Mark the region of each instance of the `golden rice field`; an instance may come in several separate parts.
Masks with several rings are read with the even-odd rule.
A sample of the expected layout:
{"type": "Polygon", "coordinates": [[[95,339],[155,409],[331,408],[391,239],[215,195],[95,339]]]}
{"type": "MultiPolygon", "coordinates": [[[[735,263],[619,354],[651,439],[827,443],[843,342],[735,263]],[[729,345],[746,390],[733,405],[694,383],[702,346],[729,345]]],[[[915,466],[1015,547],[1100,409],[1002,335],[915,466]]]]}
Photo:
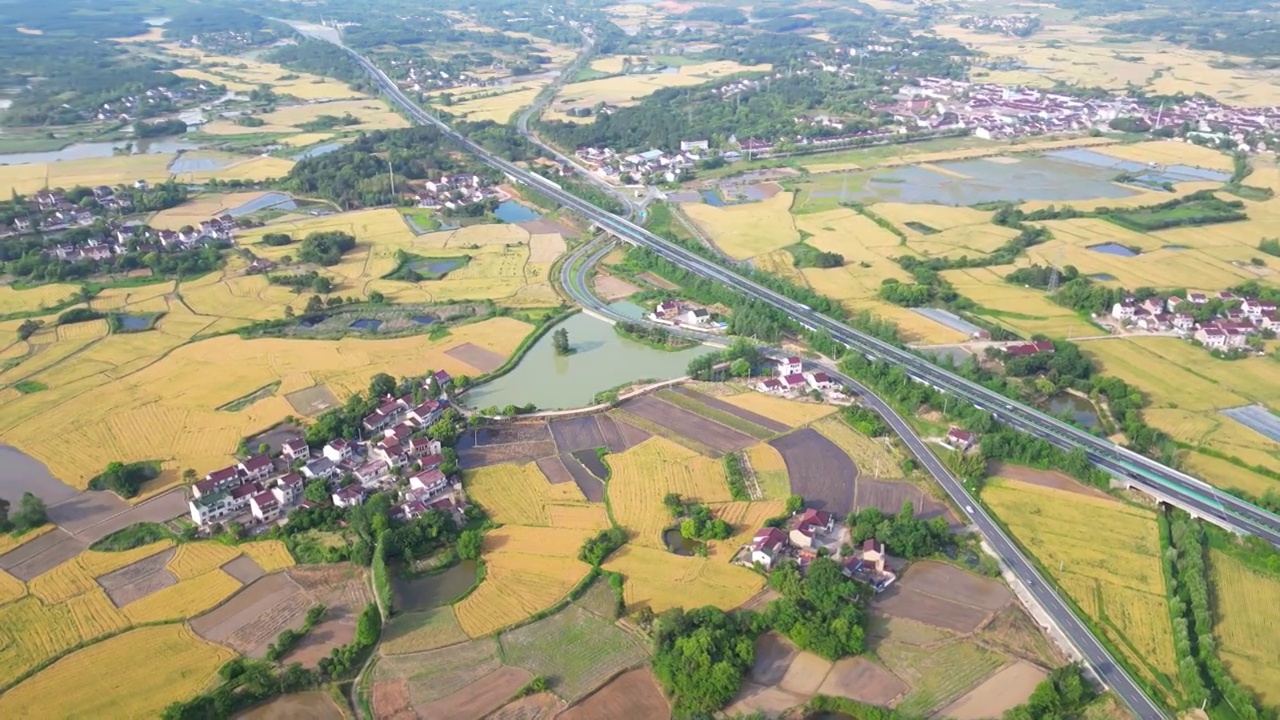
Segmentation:
{"type": "Polygon", "coordinates": [[[581,513],[595,513],[575,483],[551,484],[534,463],[518,465],[508,463],[483,467],[463,472],[463,483],[469,498],[481,507],[497,523],[514,525],[564,527],[552,519],[573,519],[574,525],[582,525],[581,513]],[[564,513],[552,508],[563,508],[569,511],[564,513]]]}
{"type": "Polygon", "coordinates": [[[787,498],[791,494],[789,479],[784,461],[780,453],[768,443],[759,443],[748,448],[745,452],[745,456],[755,475],[757,483],[766,499],[774,500],[787,498]]]}
{"type": "MultiPolygon", "coordinates": [[[[286,232],[296,239],[318,231],[342,231],[359,238],[359,245],[338,264],[321,271],[335,283],[335,293],[365,297],[374,290],[397,302],[438,302],[472,299],[492,299],[514,307],[553,306],[560,302],[550,284],[550,266],[566,249],[562,238],[546,235],[533,236],[515,224],[478,225],[414,236],[398,211],[384,208],[276,223],[244,233],[242,242],[253,244],[268,232],[286,232]],[[431,257],[468,255],[472,261],[441,279],[414,283],[380,279],[397,267],[395,257],[398,250],[431,257]]],[[[281,299],[298,297],[283,288],[267,288],[264,278],[252,277],[233,281],[250,285],[245,290],[213,288],[201,302],[215,303],[238,302],[242,312],[253,318],[253,313],[282,312],[281,299]],[[269,292],[277,310],[263,310],[263,303],[252,303],[250,297],[259,297],[269,292]]],[[[255,254],[273,260],[296,253],[296,247],[255,245],[255,254]]]]}
{"type": "Polygon", "coordinates": [[[206,53],[197,48],[185,48],[172,44],[165,44],[164,49],[168,54],[199,62],[200,68],[182,68],[175,71],[177,75],[206,81],[227,86],[229,90],[247,92],[262,84],[270,84],[275,92],[305,100],[323,100],[352,98],[361,96],[342,82],[322,78],[313,74],[296,72],[276,64],[237,56],[229,56],[206,53]],[[286,76],[296,76],[288,80],[280,79],[286,76]]]}
{"type": "Polygon", "coordinates": [[[1280,604],[1280,578],[1253,570],[1231,555],[1218,550],[1211,550],[1209,557],[1216,614],[1214,634],[1218,642],[1219,652],[1232,674],[1271,707],[1280,704],[1280,646],[1276,642],[1277,629],[1274,611],[1280,604]]]}
{"type": "Polygon", "coordinates": [[[219,180],[223,181],[238,180],[258,182],[282,178],[286,176],[295,164],[292,160],[268,156],[256,156],[248,159],[233,159],[226,165],[215,169],[186,172],[175,175],[177,179],[193,183],[203,183],[212,180],[219,180]]]}
{"type": "Polygon", "coordinates": [[[23,597],[26,593],[26,587],[24,583],[6,572],[0,569],[0,604],[4,604],[23,597]]]}
{"type": "Polygon", "coordinates": [[[91,158],[19,165],[0,165],[0,193],[7,197],[15,192],[28,195],[45,188],[84,186],[131,184],[141,178],[153,183],[168,180],[170,176],[169,165],[175,156],[171,154],[146,154],[101,158],[91,158]]]}
{"type": "Polygon", "coordinates": [[[608,494],[614,519],[631,534],[630,543],[659,549],[663,548],[662,531],[674,522],[661,500],[668,493],[679,493],[686,501],[706,503],[731,501],[722,463],[705,457],[660,436],[655,436],[628,450],[608,456],[612,473],[608,486],[608,494]]]}
{"type": "Polygon", "coordinates": [[[99,586],[67,600],[65,604],[70,612],[81,638],[95,638],[105,634],[122,630],[130,625],[130,621],[114,604],[99,586]]]}
{"type": "Polygon", "coordinates": [[[201,132],[212,135],[242,135],[248,133],[300,133],[304,131],[299,126],[324,115],[339,117],[349,114],[360,120],[358,124],[344,127],[349,130],[368,131],[405,128],[410,125],[404,117],[394,112],[379,99],[360,99],[281,106],[270,112],[254,116],[266,122],[263,126],[247,128],[229,120],[217,120],[201,127],[201,132]]]}
{"type": "Polygon", "coordinates": [[[984,501],[996,512],[1022,546],[1029,550],[1070,597],[1105,629],[1141,670],[1148,664],[1170,678],[1176,678],[1176,664],[1161,561],[1159,533],[1154,512],[1100,496],[1046,487],[1007,479],[995,479],[983,491],[984,501]],[[1101,623],[1104,613],[1109,623],[1101,623]]]}
{"type": "Polygon", "coordinates": [[[146,221],[152,228],[177,230],[186,225],[194,225],[256,200],[266,194],[264,190],[252,192],[220,193],[209,193],[197,195],[183,204],[157,212],[146,221]]]}
{"type": "Polygon", "coordinates": [[[39,664],[85,640],[79,634],[79,629],[67,604],[46,605],[39,598],[28,596],[0,606],[0,646],[5,649],[0,655],[0,686],[7,685],[39,664]]]}
{"type": "Polygon", "coordinates": [[[743,604],[764,586],[764,578],[744,567],[728,563],[721,559],[681,556],[662,550],[629,543],[609,556],[602,567],[606,570],[620,573],[625,577],[624,600],[630,612],[646,606],[657,614],[674,607],[694,608],[712,605],[728,610],[743,604]]]}
{"type": "Polygon", "coordinates": [[[275,540],[265,540],[242,544],[238,547],[266,572],[269,573],[295,566],[294,559],[283,541],[275,540]]]}
{"type": "Polygon", "coordinates": [[[1102,364],[1105,372],[1122,378],[1150,395],[1153,407],[1174,407],[1190,411],[1214,410],[1257,402],[1280,408],[1280,384],[1276,383],[1275,361],[1269,358],[1249,358],[1234,362],[1215,361],[1202,349],[1176,338],[1141,337],[1088,343],[1081,346],[1084,351],[1102,364]]]}
{"type": "Polygon", "coordinates": [[[484,88],[484,93],[456,94],[453,102],[446,110],[457,118],[472,122],[491,121],[498,123],[509,123],[517,112],[532,103],[545,86],[543,82],[525,83],[514,88],[484,88]]]}
{"type": "Polygon", "coordinates": [[[37,312],[55,306],[76,294],[80,288],[76,285],[64,283],[49,283],[18,290],[9,285],[0,285],[0,315],[37,312]]]}
{"type": "Polygon", "coordinates": [[[29,581],[28,586],[31,595],[47,603],[61,603],[77,595],[99,588],[96,578],[172,547],[174,543],[168,540],[163,540],[126,551],[118,552],[104,552],[88,550],[29,581]]]}
{"type": "Polygon", "coordinates": [[[518,622],[554,604],[565,596],[589,572],[590,566],[576,559],[582,543],[594,531],[507,526],[490,532],[485,536],[482,554],[486,569],[484,580],[473,592],[453,606],[459,625],[471,637],[481,637],[518,622]]]}
{"type": "Polygon", "coordinates": [[[0,375],[0,384],[30,378],[50,386],[39,394],[6,398],[0,406],[0,432],[6,440],[47,465],[55,476],[80,488],[109,461],[160,460],[167,469],[195,468],[200,474],[225,464],[242,438],[296,413],[283,394],[322,383],[343,399],[366,388],[369,378],[380,371],[399,376],[422,373],[428,369],[444,369],[454,375],[478,375],[482,371],[444,354],[449,349],[468,342],[507,356],[529,331],[529,325],[506,317],[456,327],[449,336],[432,342],[426,335],[384,340],[350,338],[337,341],[294,340],[278,338],[243,340],[236,336],[222,336],[183,345],[217,318],[195,315],[175,301],[155,332],[53,342],[33,357],[0,375]],[[284,381],[277,394],[235,413],[215,409],[276,381],[284,381]]]}
{"type": "Polygon", "coordinates": [[[192,578],[180,580],[177,584],[165,588],[124,606],[123,611],[131,623],[138,624],[190,618],[213,608],[237,592],[241,586],[240,582],[220,568],[192,578]]]}
{"type": "Polygon", "coordinates": [[[735,501],[727,503],[717,503],[710,505],[713,515],[718,519],[722,519],[733,527],[734,534],[726,540],[708,542],[708,556],[729,561],[742,546],[750,543],[753,536],[764,524],[765,520],[785,514],[785,503],[783,498],[759,501],[735,501]]]}
{"type": "Polygon", "coordinates": [[[310,133],[303,133],[284,138],[280,141],[287,146],[300,148],[325,142],[335,137],[332,133],[324,132],[314,132],[310,133]]]}
{"type": "MultiPolygon", "coordinates": [[[[768,72],[772,66],[768,64],[745,66],[732,61],[721,60],[705,63],[676,67],[676,72],[664,72],[645,74],[631,74],[567,84],[559,92],[549,108],[558,120],[567,110],[577,107],[592,107],[599,103],[607,103],[624,107],[635,104],[652,93],[664,88],[698,85],[741,72],[768,72]]],[[[593,62],[592,67],[605,72],[621,72],[621,59],[603,58],[593,62]],[[608,71],[603,68],[617,68],[608,71]]],[[[574,119],[564,114],[564,119],[592,121],[591,118],[574,119]]]]}
{"type": "Polygon", "coordinates": [[[958,292],[984,308],[976,313],[992,321],[1028,336],[1039,333],[1062,338],[1095,336],[1106,333],[1073,311],[1050,301],[1045,293],[1004,282],[1004,276],[1013,270],[1008,266],[996,268],[980,268],[944,271],[941,275],[955,286],[958,292]]]}
{"type": "Polygon", "coordinates": [[[854,430],[840,416],[833,416],[815,422],[812,427],[846,453],[855,463],[862,474],[881,479],[899,479],[904,477],[900,467],[901,455],[889,446],[887,438],[870,438],[854,430]]]}
{"type": "Polygon", "coordinates": [[[806,425],[825,417],[839,409],[832,405],[814,402],[789,400],[757,392],[745,392],[718,398],[723,401],[745,410],[756,413],[781,423],[795,427],[806,425]]]}
{"type": "MultiPolygon", "coordinates": [[[[1182,466],[1184,470],[1216,487],[1227,490],[1240,490],[1259,497],[1270,491],[1280,491],[1280,482],[1232,463],[1195,452],[1187,452],[1182,457],[1182,466]]],[[[1262,464],[1274,467],[1280,464],[1274,457],[1267,455],[1268,462],[1262,464]]],[[[1238,455],[1241,450],[1228,447],[1222,451],[1238,455]]],[[[1208,443],[1211,445],[1221,448],[1219,443],[1208,443]]]]}
{"type": "Polygon", "coordinates": [[[183,624],[136,629],[68,655],[0,696],[0,716],[15,718],[155,717],[170,703],[192,697],[205,689],[215,678],[218,668],[236,655],[229,649],[203,641],[183,624]]]}
{"type": "Polygon", "coordinates": [[[215,541],[206,541],[180,544],[175,554],[165,566],[178,580],[189,580],[219,568],[242,554],[238,547],[215,541]]]}
{"type": "Polygon", "coordinates": [[[717,207],[702,203],[684,203],[679,206],[711,239],[722,252],[735,259],[743,260],[780,249],[800,241],[790,210],[793,194],[781,191],[772,198],[763,201],[717,207]]]}

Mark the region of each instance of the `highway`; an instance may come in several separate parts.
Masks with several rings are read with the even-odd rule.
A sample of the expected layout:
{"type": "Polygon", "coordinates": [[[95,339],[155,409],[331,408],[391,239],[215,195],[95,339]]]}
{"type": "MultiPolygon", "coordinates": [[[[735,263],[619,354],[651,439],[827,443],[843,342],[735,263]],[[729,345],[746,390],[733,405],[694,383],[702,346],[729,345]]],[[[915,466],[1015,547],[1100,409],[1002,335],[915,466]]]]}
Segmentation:
{"type": "MultiPolygon", "coordinates": [[[[862,404],[880,414],[926,470],[943,489],[968,520],[983,536],[1005,566],[1081,653],[1102,682],[1109,686],[1136,715],[1144,720],[1155,720],[1165,716],[1113,659],[1035,566],[968,490],[926,445],[904,418],[863,385],[827,365],[818,365],[813,368],[825,371],[860,395],[862,404]]],[[[579,304],[615,320],[627,320],[590,293],[587,277],[591,266],[612,249],[611,244],[596,240],[574,251],[561,268],[561,284],[579,304]]],[[[723,338],[681,328],[667,328],[673,332],[699,340],[708,339],[723,342],[723,338]]],[[[771,351],[773,355],[781,356],[781,351],[771,351]]]]}
{"type": "Polygon", "coordinates": [[[490,153],[414,103],[379,69],[357,53],[347,50],[376,79],[390,99],[417,121],[434,126],[485,163],[507,174],[511,179],[535,189],[589,219],[600,228],[624,240],[644,247],[692,272],[736,288],[787,313],[810,330],[826,330],[837,341],[872,358],[904,366],[913,377],[989,412],[1010,426],[1045,439],[1063,449],[1084,447],[1092,462],[1133,484],[1212,522],[1238,533],[1258,535],[1280,548],[1280,518],[1197,479],[1128,450],[958,376],[906,350],[857,331],[662,238],[629,221],[601,209],[562,189],[555,183],[490,153]]]}

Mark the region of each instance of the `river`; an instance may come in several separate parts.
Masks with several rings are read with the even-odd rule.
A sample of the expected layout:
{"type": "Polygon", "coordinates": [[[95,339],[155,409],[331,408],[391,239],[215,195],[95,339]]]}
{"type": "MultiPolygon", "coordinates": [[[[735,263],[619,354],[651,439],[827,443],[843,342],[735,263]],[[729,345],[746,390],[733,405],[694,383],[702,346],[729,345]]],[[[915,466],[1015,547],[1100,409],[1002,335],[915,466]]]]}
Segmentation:
{"type": "MultiPolygon", "coordinates": [[[[580,312],[558,325],[568,331],[570,345],[576,351],[568,356],[556,356],[552,346],[553,329],[540,338],[513,370],[500,378],[472,389],[462,398],[468,406],[480,408],[532,403],[541,409],[565,409],[590,405],[597,393],[630,382],[645,379],[670,379],[683,376],[689,361],[696,357],[713,351],[711,347],[702,346],[671,352],[655,349],[641,343],[621,338],[609,324],[580,312]]],[[[616,303],[610,307],[635,312],[639,310],[629,303],[616,303]]]]}

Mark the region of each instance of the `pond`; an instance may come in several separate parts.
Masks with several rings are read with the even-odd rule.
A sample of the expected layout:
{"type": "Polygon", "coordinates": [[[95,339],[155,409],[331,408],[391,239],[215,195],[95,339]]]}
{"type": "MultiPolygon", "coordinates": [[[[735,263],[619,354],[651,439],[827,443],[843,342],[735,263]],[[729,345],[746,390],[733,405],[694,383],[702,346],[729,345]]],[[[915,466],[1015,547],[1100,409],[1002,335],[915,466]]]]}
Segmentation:
{"type": "Polygon", "coordinates": [[[478,573],[477,563],[473,560],[464,560],[444,570],[411,578],[393,577],[393,605],[396,609],[408,612],[426,610],[448,604],[471,588],[475,583],[478,573]]]}
{"type": "Polygon", "coordinates": [[[345,716],[328,693],[321,691],[311,691],[282,696],[235,716],[236,720],[342,720],[345,716]]]}
{"type": "MultiPolygon", "coordinates": [[[[1042,156],[1011,156],[1002,158],[939,162],[930,167],[912,166],[852,174],[851,180],[866,179],[865,183],[850,182],[848,196],[856,199],[965,206],[993,202],[1033,201],[1077,201],[1101,198],[1120,198],[1134,195],[1137,191],[1115,184],[1111,179],[1117,174],[1113,169],[1042,156]]],[[[841,195],[843,190],[814,193],[841,195]]]]}
{"type": "Polygon", "coordinates": [[[1099,420],[1094,406],[1089,400],[1070,393],[1062,392],[1049,397],[1046,404],[1048,412],[1057,417],[1069,416],[1078,424],[1088,429],[1092,429],[1099,426],[1099,420]]]}
{"type": "Polygon", "coordinates": [[[437,318],[425,315],[418,315],[411,318],[412,321],[418,324],[425,325],[429,325],[437,322],[437,318]]]}
{"type": "Polygon", "coordinates": [[[688,556],[692,556],[696,554],[697,550],[702,544],[701,542],[684,537],[680,532],[678,528],[673,527],[666,530],[663,535],[664,543],[669,550],[677,555],[688,556]]]}
{"type": "Polygon", "coordinates": [[[443,275],[456,269],[466,264],[468,260],[464,257],[456,258],[433,258],[415,262],[410,265],[411,269],[417,272],[425,275],[434,276],[443,275]]]}
{"type": "Polygon", "coordinates": [[[1109,242],[1088,246],[1088,249],[1098,252],[1123,257],[1136,257],[1139,253],[1126,246],[1113,242],[1109,242]]]}
{"type": "Polygon", "coordinates": [[[355,329],[377,331],[382,324],[382,320],[370,318],[361,318],[350,323],[350,327],[355,329]]]}
{"type": "Polygon", "coordinates": [[[124,331],[139,331],[146,330],[152,325],[152,318],[148,316],[124,314],[117,315],[120,328],[124,331]]]}
{"type": "MultiPolygon", "coordinates": [[[[641,379],[669,379],[683,376],[691,359],[714,351],[711,347],[701,346],[671,352],[655,349],[641,343],[619,337],[611,325],[584,313],[578,313],[556,326],[567,330],[570,344],[575,352],[567,356],[554,354],[552,332],[548,332],[538,340],[514,369],[505,375],[468,391],[463,400],[468,406],[480,408],[534,403],[539,409],[560,409],[589,406],[596,393],[641,379]]],[[[611,304],[611,307],[623,307],[634,304],[611,304]]]]}
{"type": "Polygon", "coordinates": [[[292,197],[286,193],[278,192],[268,192],[252,200],[229,210],[226,212],[234,217],[239,217],[267,209],[292,210],[297,208],[296,203],[292,197]]]}
{"type": "Polygon", "coordinates": [[[222,157],[211,157],[192,154],[182,154],[170,163],[169,170],[173,173],[188,173],[218,170],[228,165],[230,161],[222,157]]]}
{"type": "Polygon", "coordinates": [[[338,142],[327,142],[309,148],[290,157],[293,161],[299,161],[310,158],[318,157],[336,151],[342,147],[344,143],[338,142]]]}
{"type": "Polygon", "coordinates": [[[82,159],[112,157],[119,153],[130,154],[174,153],[183,150],[195,150],[198,146],[182,140],[165,138],[125,141],[80,143],[76,143],[56,151],[0,154],[0,165],[30,164],[82,159]]]}
{"type": "Polygon", "coordinates": [[[714,190],[705,190],[700,193],[706,204],[716,207],[722,207],[727,204],[718,191],[714,190]]]}
{"type": "Polygon", "coordinates": [[[513,223],[529,222],[541,219],[542,216],[518,202],[512,201],[506,201],[499,204],[495,211],[495,215],[504,222],[513,223]]]}
{"type": "Polygon", "coordinates": [[[1114,275],[1107,273],[1095,273],[1087,276],[1088,278],[1096,281],[1107,282],[1115,281],[1118,279],[1114,275]]]}
{"type": "Polygon", "coordinates": [[[1161,183],[1171,183],[1201,181],[1210,182],[1226,182],[1231,178],[1231,173],[1179,164],[1165,165],[1154,165],[1120,159],[1099,152],[1078,148],[1048,152],[1045,156],[1074,163],[1109,169],[1117,173],[1127,172],[1136,175],[1136,179],[1142,184],[1157,186],[1161,183]]]}

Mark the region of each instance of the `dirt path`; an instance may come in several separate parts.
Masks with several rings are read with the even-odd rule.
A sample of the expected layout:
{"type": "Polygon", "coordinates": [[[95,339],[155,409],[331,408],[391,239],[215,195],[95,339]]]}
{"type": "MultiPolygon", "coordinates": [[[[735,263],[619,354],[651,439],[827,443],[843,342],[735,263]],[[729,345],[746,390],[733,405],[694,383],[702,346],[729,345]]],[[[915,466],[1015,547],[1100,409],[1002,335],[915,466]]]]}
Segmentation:
{"type": "Polygon", "coordinates": [[[763,492],[759,486],[757,477],[753,467],[751,466],[749,457],[747,453],[743,452],[737,454],[739,458],[740,466],[743,472],[745,485],[750,499],[754,501],[763,499],[763,492]]]}

